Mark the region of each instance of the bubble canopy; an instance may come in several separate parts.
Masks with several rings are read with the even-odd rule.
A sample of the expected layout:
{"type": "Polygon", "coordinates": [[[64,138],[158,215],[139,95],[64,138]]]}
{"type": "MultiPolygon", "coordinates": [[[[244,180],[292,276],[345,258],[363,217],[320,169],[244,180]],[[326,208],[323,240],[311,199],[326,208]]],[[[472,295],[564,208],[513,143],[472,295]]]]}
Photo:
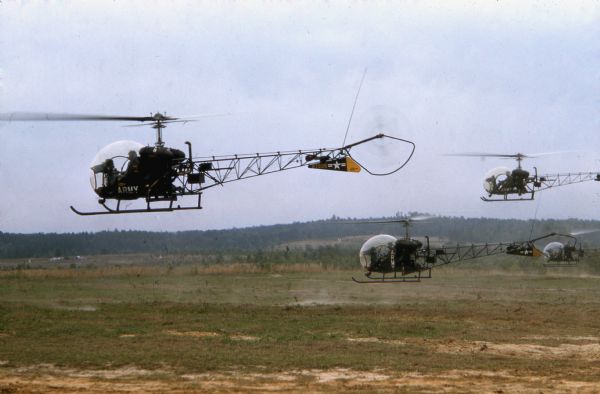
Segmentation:
{"type": "Polygon", "coordinates": [[[563,252],[564,246],[561,242],[551,242],[544,247],[543,252],[545,258],[549,259],[553,258],[557,258],[561,256],[563,252]]]}
{"type": "Polygon", "coordinates": [[[373,248],[380,249],[384,252],[389,251],[391,252],[397,239],[393,236],[385,234],[381,234],[372,237],[365,242],[362,246],[359,253],[360,262],[363,268],[367,270],[371,267],[371,251],[373,248]]]}
{"type": "Polygon", "coordinates": [[[121,172],[125,170],[128,162],[129,162],[129,155],[131,151],[135,152],[138,157],[141,149],[145,146],[135,141],[126,140],[122,140],[111,143],[100,150],[93,159],[90,166],[91,168],[91,173],[90,182],[93,189],[96,190],[100,187],[106,186],[106,177],[103,176],[102,171],[104,163],[108,160],[112,160],[115,169],[121,172]]]}
{"type": "Polygon", "coordinates": [[[497,184],[505,180],[511,174],[511,170],[507,167],[497,167],[488,171],[485,175],[483,185],[485,190],[489,193],[493,193],[497,184]]]}
{"type": "MultiPolygon", "coordinates": [[[[145,146],[135,141],[125,140],[120,140],[112,143],[106,146],[99,151],[94,158],[91,163],[92,168],[104,163],[106,160],[111,159],[115,160],[121,158],[128,159],[128,155],[130,151],[135,151],[139,155],[139,150],[145,146]]],[[[119,168],[115,162],[115,166],[118,170],[119,168]]]]}

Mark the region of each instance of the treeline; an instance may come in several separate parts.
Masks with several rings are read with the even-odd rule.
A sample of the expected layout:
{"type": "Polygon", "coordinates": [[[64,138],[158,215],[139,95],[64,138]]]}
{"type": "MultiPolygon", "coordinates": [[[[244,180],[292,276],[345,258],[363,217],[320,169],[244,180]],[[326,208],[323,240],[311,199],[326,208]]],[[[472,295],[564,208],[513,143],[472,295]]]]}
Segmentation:
{"type": "MultiPolygon", "coordinates": [[[[289,243],[313,240],[320,241],[335,240],[350,236],[368,236],[383,233],[401,236],[405,233],[401,224],[364,224],[355,219],[342,219],[334,216],[330,219],[311,222],[252,227],[240,229],[170,232],[123,231],[116,230],[91,233],[48,233],[28,234],[0,233],[0,258],[25,258],[140,253],[174,254],[179,253],[219,253],[230,251],[237,253],[248,251],[248,255],[284,247],[289,243]]],[[[522,241],[552,232],[567,233],[571,231],[594,228],[600,229],[600,221],[572,219],[564,220],[530,220],[448,217],[437,217],[427,222],[414,224],[410,230],[412,236],[430,236],[444,239],[449,242],[473,243],[522,241]]],[[[581,237],[584,246],[600,245],[600,232],[585,235],[581,237]]],[[[392,218],[371,218],[379,221],[392,218]]]]}

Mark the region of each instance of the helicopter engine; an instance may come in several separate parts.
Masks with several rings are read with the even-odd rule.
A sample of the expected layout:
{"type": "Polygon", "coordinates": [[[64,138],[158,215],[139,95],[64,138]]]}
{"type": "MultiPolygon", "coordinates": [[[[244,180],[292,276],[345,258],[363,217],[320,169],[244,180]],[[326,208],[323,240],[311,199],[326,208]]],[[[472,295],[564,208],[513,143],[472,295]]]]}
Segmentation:
{"type": "Polygon", "coordinates": [[[511,175],[512,185],[517,191],[519,195],[527,192],[526,188],[529,178],[530,173],[522,168],[517,168],[512,171],[511,175]]]}
{"type": "Polygon", "coordinates": [[[527,179],[528,178],[530,173],[528,171],[524,170],[521,168],[516,168],[518,169],[514,169],[511,174],[514,179],[517,180],[523,181],[527,179]]]}
{"type": "Polygon", "coordinates": [[[412,239],[401,239],[396,242],[395,247],[395,255],[396,271],[400,272],[403,274],[408,274],[419,270],[417,262],[417,253],[421,250],[423,245],[420,241],[412,239]]]}

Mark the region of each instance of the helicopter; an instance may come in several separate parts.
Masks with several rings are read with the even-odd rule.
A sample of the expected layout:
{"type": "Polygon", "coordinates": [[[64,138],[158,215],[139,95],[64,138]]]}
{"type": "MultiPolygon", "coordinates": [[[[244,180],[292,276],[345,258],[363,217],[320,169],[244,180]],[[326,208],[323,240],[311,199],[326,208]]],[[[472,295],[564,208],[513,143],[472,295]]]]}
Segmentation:
{"type": "Polygon", "coordinates": [[[147,116],[127,116],[72,114],[59,113],[55,114],[19,112],[0,114],[0,121],[114,121],[141,122],[133,126],[148,126],[156,130],[156,140],[153,146],[146,146],[133,141],[117,141],[101,149],[92,161],[90,182],[102,210],[86,212],[70,207],[73,212],[81,216],[135,213],[166,212],[202,209],[201,197],[204,190],[231,182],[305,166],[312,169],[317,169],[356,173],[363,169],[372,175],[389,175],[398,171],[410,161],[415,149],[414,142],[381,133],[353,143],[345,144],[337,148],[326,148],[203,157],[194,157],[191,143],[186,140],[187,152],[166,146],[163,140],[163,130],[168,124],[191,122],[193,118],[179,118],[158,112],[147,116]],[[389,172],[381,173],[371,171],[350,154],[351,149],[376,140],[390,140],[410,145],[410,152],[405,160],[389,172]],[[122,202],[134,200],[144,200],[147,207],[136,209],[122,208],[122,202]],[[197,199],[193,204],[181,205],[177,202],[184,196],[193,196],[197,199]]]}
{"type": "Polygon", "coordinates": [[[515,255],[533,257],[543,257],[545,261],[543,265],[546,267],[571,267],[576,265],[584,255],[584,250],[580,242],[576,236],[600,231],[596,229],[584,230],[571,232],[566,234],[553,232],[525,242],[516,242],[508,246],[506,253],[511,255],[515,255]],[[545,239],[557,237],[567,239],[567,242],[551,241],[541,250],[535,245],[536,242],[545,239]]]}
{"type": "Polygon", "coordinates": [[[491,170],[485,175],[483,186],[488,196],[481,196],[482,200],[488,202],[533,200],[536,192],[559,186],[590,181],[600,181],[600,172],[584,172],[542,175],[538,175],[536,167],[533,167],[533,174],[522,168],[521,162],[526,158],[532,158],[544,155],[551,154],[556,152],[550,153],[528,154],[519,153],[511,154],[475,153],[446,154],[446,156],[489,157],[496,157],[508,159],[512,158],[517,161],[517,168],[512,170],[507,167],[498,167],[491,170]]]}
{"type": "Polygon", "coordinates": [[[465,260],[506,253],[511,243],[497,243],[462,245],[435,247],[431,247],[429,236],[425,236],[425,242],[410,237],[409,228],[413,223],[424,222],[432,218],[428,216],[415,216],[388,220],[376,221],[362,221],[358,223],[399,223],[403,225],[405,232],[404,237],[400,239],[388,234],[379,234],[368,239],[360,248],[359,257],[360,263],[364,270],[366,279],[358,279],[351,277],[354,282],[363,284],[369,283],[419,282],[423,279],[431,278],[431,270],[435,267],[465,260]]]}

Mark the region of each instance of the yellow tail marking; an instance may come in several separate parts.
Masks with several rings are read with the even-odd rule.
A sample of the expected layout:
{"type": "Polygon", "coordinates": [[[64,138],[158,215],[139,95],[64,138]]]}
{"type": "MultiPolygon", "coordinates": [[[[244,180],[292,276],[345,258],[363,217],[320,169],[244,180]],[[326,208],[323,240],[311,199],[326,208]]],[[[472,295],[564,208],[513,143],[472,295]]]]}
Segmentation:
{"type": "Polygon", "coordinates": [[[346,171],[351,172],[359,172],[362,170],[361,169],[360,165],[349,156],[346,156],[346,171]]]}

